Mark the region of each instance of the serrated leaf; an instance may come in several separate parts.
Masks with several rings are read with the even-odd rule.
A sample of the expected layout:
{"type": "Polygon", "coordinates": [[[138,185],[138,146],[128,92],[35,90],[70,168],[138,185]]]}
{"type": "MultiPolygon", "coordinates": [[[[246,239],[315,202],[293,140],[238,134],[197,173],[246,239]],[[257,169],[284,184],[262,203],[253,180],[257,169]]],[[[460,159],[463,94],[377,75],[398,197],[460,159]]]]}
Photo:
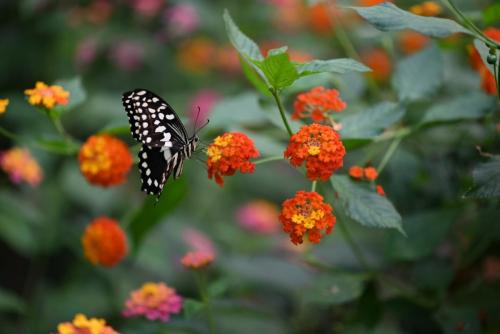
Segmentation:
{"type": "Polygon", "coordinates": [[[355,60],[348,58],[338,58],[340,59],[320,60],[315,60],[302,64],[297,65],[297,70],[300,76],[304,76],[313,74],[318,73],[326,72],[343,74],[351,72],[368,72],[372,70],[363,64],[355,60]]]}
{"type": "Polygon", "coordinates": [[[375,6],[365,7],[350,7],[366,20],[378,29],[382,31],[397,31],[411,29],[428,36],[441,38],[450,36],[456,33],[472,34],[469,30],[452,20],[441,18],[419,16],[406,11],[399,8],[394,4],[386,2],[375,6]]]}
{"type": "Polygon", "coordinates": [[[493,97],[480,92],[473,92],[465,95],[444,101],[433,106],[425,115],[421,122],[421,123],[442,122],[447,122],[465,119],[475,119],[483,117],[487,112],[491,111],[495,104],[496,99],[493,97]]]}
{"type": "Polygon", "coordinates": [[[362,225],[369,227],[394,228],[404,234],[401,217],[392,204],[386,197],[378,195],[375,191],[367,189],[352,181],[348,177],[341,175],[333,175],[330,179],[339,201],[346,215],[362,225]]]}
{"type": "Polygon", "coordinates": [[[465,197],[487,198],[496,197],[500,196],[500,156],[497,155],[492,157],[491,161],[481,164],[473,170],[472,174],[474,181],[474,187],[466,193],[465,197]]]}
{"type": "Polygon", "coordinates": [[[225,9],[223,15],[226,31],[231,43],[237,50],[240,54],[253,60],[263,60],[264,58],[257,44],[251,39],[242,32],[235,23],[230,15],[228,10],[225,9]]]}
{"type": "Polygon", "coordinates": [[[383,102],[371,108],[353,114],[349,114],[344,117],[341,122],[342,126],[340,132],[342,139],[349,138],[355,138],[359,139],[366,138],[372,138],[380,134],[384,130],[393,124],[399,121],[403,116],[405,111],[403,107],[395,103],[387,102],[383,102]]]}
{"type": "Polygon", "coordinates": [[[314,285],[310,288],[304,290],[304,297],[305,301],[315,303],[330,305],[337,305],[345,303],[358,298],[362,294],[364,279],[361,275],[340,274],[335,275],[325,275],[314,281],[314,285]]]}
{"type": "Polygon", "coordinates": [[[149,196],[144,201],[143,205],[133,217],[127,228],[130,234],[135,251],[137,251],[142,241],[145,237],[157,224],[161,223],[172,210],[175,209],[185,196],[187,192],[187,185],[185,180],[181,178],[175,181],[170,180],[166,186],[166,189],[157,203],[156,197],[149,196]]]}
{"type": "Polygon", "coordinates": [[[273,55],[269,55],[261,62],[256,65],[261,69],[267,80],[272,87],[276,89],[281,89],[289,86],[293,84],[297,80],[299,76],[297,71],[294,65],[290,62],[289,55],[285,53],[281,53],[273,55]]]}
{"type": "Polygon", "coordinates": [[[443,80],[443,61],[441,53],[435,45],[431,46],[416,54],[402,60],[397,64],[395,73],[392,82],[393,88],[398,92],[398,96],[401,101],[409,100],[412,101],[428,97],[436,92],[443,80]]]}
{"type": "Polygon", "coordinates": [[[433,251],[442,241],[446,236],[453,222],[454,213],[446,211],[440,211],[436,212],[426,212],[407,217],[403,221],[403,227],[408,237],[404,237],[398,234],[394,234],[390,235],[386,246],[386,250],[387,256],[393,259],[404,260],[413,260],[430,255],[433,251]]]}
{"type": "Polygon", "coordinates": [[[55,83],[55,85],[59,85],[63,87],[63,88],[70,93],[69,100],[68,104],[66,105],[57,106],[55,109],[59,112],[69,111],[82,104],[86,100],[87,96],[86,92],[83,86],[82,81],[80,77],[75,77],[75,78],[64,80],[60,80],[55,83]]]}

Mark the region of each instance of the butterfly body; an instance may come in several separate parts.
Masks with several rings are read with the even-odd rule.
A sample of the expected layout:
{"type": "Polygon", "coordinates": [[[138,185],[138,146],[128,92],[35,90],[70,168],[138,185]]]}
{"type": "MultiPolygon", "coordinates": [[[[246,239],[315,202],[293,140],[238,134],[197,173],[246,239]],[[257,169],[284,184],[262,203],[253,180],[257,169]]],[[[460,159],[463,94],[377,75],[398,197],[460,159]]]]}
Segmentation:
{"type": "Polygon", "coordinates": [[[145,89],[136,89],[123,94],[122,101],[128,116],[132,135],[135,139],[143,144],[139,154],[139,167],[142,184],[141,190],[152,195],[160,195],[166,182],[171,174],[175,180],[180,177],[182,173],[184,161],[192,156],[197,147],[199,139],[196,134],[189,137],[181,121],[171,106],[157,95],[145,89]]]}

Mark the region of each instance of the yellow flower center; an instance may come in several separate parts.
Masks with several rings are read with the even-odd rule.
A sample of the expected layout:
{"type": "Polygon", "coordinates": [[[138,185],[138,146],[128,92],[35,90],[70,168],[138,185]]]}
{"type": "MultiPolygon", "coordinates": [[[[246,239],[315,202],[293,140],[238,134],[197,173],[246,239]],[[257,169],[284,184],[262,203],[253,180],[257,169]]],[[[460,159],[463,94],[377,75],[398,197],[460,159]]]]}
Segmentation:
{"type": "Polygon", "coordinates": [[[320,152],[320,147],[318,146],[309,146],[308,151],[309,155],[313,155],[311,156],[318,155],[320,152]]]}
{"type": "Polygon", "coordinates": [[[230,134],[226,134],[228,135],[220,136],[216,137],[213,144],[209,146],[207,150],[207,154],[212,161],[212,162],[216,162],[221,159],[222,155],[221,149],[219,148],[223,148],[229,145],[232,139],[232,135],[230,134]]]}
{"type": "Polygon", "coordinates": [[[303,226],[308,229],[310,229],[316,226],[316,223],[324,217],[324,212],[321,210],[313,210],[313,211],[309,213],[303,212],[305,213],[298,213],[293,215],[291,219],[295,223],[303,226]]]}
{"type": "Polygon", "coordinates": [[[86,145],[82,148],[82,152],[84,159],[81,164],[81,168],[84,173],[96,174],[104,170],[110,170],[112,162],[107,153],[105,140],[99,137],[93,145],[86,145]]]}

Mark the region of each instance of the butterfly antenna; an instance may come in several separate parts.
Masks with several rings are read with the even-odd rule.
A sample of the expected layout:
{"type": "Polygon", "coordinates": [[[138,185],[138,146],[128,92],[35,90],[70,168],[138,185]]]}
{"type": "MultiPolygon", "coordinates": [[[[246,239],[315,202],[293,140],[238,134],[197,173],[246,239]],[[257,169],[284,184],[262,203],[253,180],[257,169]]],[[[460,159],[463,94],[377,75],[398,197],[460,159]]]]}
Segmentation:
{"type": "Polygon", "coordinates": [[[201,113],[201,109],[200,106],[197,106],[198,109],[194,124],[194,132],[196,135],[197,131],[197,125],[200,113],[201,113]]]}

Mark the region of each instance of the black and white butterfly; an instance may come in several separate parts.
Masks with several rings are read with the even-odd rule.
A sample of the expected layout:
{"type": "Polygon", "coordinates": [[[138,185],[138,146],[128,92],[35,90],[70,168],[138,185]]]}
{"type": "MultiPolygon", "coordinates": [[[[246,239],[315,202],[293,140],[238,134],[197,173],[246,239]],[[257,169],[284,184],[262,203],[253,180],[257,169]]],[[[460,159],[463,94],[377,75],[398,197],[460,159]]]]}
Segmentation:
{"type": "Polygon", "coordinates": [[[139,154],[139,167],[142,185],[142,191],[152,195],[160,195],[166,182],[171,174],[175,180],[181,176],[185,159],[190,158],[197,146],[199,139],[196,133],[189,137],[184,126],[171,106],[157,95],[145,89],[136,89],[123,94],[122,101],[128,116],[132,135],[135,139],[143,144],[139,154]]]}

